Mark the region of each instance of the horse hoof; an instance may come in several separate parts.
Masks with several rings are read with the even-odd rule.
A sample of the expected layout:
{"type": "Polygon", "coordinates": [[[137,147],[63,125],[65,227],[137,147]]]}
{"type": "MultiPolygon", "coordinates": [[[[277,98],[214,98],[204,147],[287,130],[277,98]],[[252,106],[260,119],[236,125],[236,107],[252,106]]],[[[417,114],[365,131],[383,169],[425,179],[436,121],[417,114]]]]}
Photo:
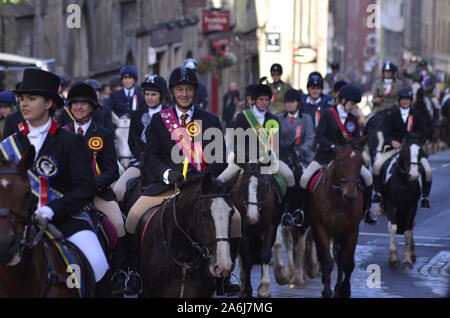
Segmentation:
{"type": "Polygon", "coordinates": [[[413,264],[410,262],[404,262],[403,264],[402,262],[401,270],[409,270],[413,268],[413,264]]]}
{"type": "Polygon", "coordinates": [[[389,260],[388,263],[390,266],[395,268],[399,267],[400,263],[399,260],[389,260]]]}
{"type": "Polygon", "coordinates": [[[332,290],[331,292],[331,288],[330,290],[326,290],[322,291],[322,298],[331,298],[333,295],[332,290]]]}
{"type": "Polygon", "coordinates": [[[411,257],[412,262],[415,263],[416,261],[416,257],[417,256],[413,255],[411,257]]]}
{"type": "Polygon", "coordinates": [[[271,292],[269,288],[265,287],[261,288],[259,288],[258,291],[258,295],[257,293],[258,298],[270,298],[271,296],[271,292]]]}
{"type": "Polygon", "coordinates": [[[284,267],[276,267],[274,270],[274,274],[277,284],[281,286],[286,285],[289,283],[289,278],[288,270],[284,267]]]}

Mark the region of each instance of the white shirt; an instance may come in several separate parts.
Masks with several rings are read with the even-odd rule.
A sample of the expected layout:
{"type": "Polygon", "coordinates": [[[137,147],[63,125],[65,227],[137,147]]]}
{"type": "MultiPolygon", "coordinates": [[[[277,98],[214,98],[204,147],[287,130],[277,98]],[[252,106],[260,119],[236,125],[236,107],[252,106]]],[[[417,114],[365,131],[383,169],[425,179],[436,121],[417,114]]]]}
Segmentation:
{"type": "Polygon", "coordinates": [[[34,146],[36,155],[35,157],[36,159],[38,155],[48,134],[48,132],[51,126],[51,119],[49,119],[49,121],[44,125],[40,127],[34,127],[29,124],[29,131],[30,131],[27,137],[31,144],[34,146]]]}
{"type": "Polygon", "coordinates": [[[92,121],[92,120],[93,119],[89,120],[89,122],[81,126],[80,127],[74,120],[75,133],[79,134],[78,133],[78,128],[81,127],[83,130],[83,135],[86,135],[86,133],[90,126],[92,121]]]}
{"type": "Polygon", "coordinates": [[[149,110],[148,112],[150,116],[150,120],[153,116],[153,115],[161,111],[162,109],[162,104],[160,104],[160,105],[154,108],[150,108],[149,106],[149,110]]]}
{"type": "Polygon", "coordinates": [[[407,119],[409,115],[410,109],[410,107],[409,107],[406,109],[400,108],[400,112],[402,117],[403,122],[406,123],[407,119]]]}
{"type": "Polygon", "coordinates": [[[185,122],[186,122],[186,124],[190,122],[192,118],[194,111],[194,106],[193,106],[185,113],[184,113],[175,106],[176,113],[179,119],[181,118],[181,115],[185,114],[189,115],[188,116],[185,122]]]}
{"type": "Polygon", "coordinates": [[[265,120],[265,116],[267,112],[267,109],[263,111],[258,110],[256,106],[253,106],[253,110],[257,118],[261,125],[263,125],[265,120]]]}
{"type": "Polygon", "coordinates": [[[296,118],[298,116],[299,112],[297,109],[297,112],[294,114],[289,113],[288,112],[289,118],[296,118]]]}
{"type": "Polygon", "coordinates": [[[347,121],[348,113],[344,111],[344,109],[340,103],[337,107],[338,112],[340,120],[341,120],[342,124],[345,124],[346,119],[347,121]]]}
{"type": "Polygon", "coordinates": [[[130,96],[132,97],[134,96],[135,87],[134,87],[130,90],[129,90],[125,88],[124,89],[123,87],[124,91],[126,97],[130,96]],[[129,94],[130,91],[130,95],[129,94]]]}
{"type": "Polygon", "coordinates": [[[317,102],[314,102],[311,100],[309,94],[306,100],[306,102],[310,104],[315,105],[319,103],[320,103],[321,99],[321,97],[320,97],[315,101],[317,102]]]}

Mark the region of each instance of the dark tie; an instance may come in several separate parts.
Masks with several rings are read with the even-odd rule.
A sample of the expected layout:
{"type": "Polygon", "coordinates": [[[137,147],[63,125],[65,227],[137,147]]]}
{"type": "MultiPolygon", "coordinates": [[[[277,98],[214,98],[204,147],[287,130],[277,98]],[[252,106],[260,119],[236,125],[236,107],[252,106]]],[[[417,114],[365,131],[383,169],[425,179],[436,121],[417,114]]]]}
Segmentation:
{"type": "Polygon", "coordinates": [[[78,135],[83,136],[84,136],[84,133],[82,127],[79,127],[77,131],[78,135]]]}
{"type": "Polygon", "coordinates": [[[188,117],[188,115],[186,114],[184,114],[180,116],[181,122],[181,127],[186,127],[186,120],[188,117]]]}
{"type": "Polygon", "coordinates": [[[293,126],[295,119],[295,117],[290,117],[290,122],[292,127],[293,126]]]}

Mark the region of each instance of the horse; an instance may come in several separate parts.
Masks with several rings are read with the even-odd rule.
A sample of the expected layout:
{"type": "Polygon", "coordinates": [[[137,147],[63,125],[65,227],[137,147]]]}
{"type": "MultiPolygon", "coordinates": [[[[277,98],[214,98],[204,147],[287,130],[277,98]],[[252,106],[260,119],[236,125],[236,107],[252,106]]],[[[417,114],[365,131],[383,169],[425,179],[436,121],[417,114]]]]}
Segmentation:
{"type": "Polygon", "coordinates": [[[368,136],[368,139],[365,147],[370,159],[372,166],[377,159],[380,153],[382,153],[384,144],[383,123],[385,120],[386,116],[389,116],[389,109],[381,112],[374,115],[367,119],[363,129],[363,135],[368,136]]]}
{"type": "Polygon", "coordinates": [[[252,287],[250,278],[252,266],[256,264],[261,264],[262,274],[260,285],[257,291],[259,297],[264,298],[271,297],[269,269],[269,264],[278,226],[281,220],[281,210],[282,204],[276,190],[272,175],[268,174],[261,174],[261,166],[258,164],[246,164],[242,172],[238,177],[232,191],[232,200],[241,215],[241,223],[242,233],[241,244],[239,253],[241,268],[240,274],[241,286],[241,297],[252,298],[252,287]]]}
{"type": "Polygon", "coordinates": [[[228,190],[225,185],[207,173],[193,179],[183,186],[180,193],[163,202],[161,206],[149,209],[139,222],[136,230],[138,242],[141,247],[141,257],[140,268],[144,286],[145,297],[180,298],[211,298],[215,290],[216,278],[222,278],[228,276],[232,270],[232,263],[230,255],[229,237],[230,223],[234,209],[228,190]]]}
{"type": "Polygon", "coordinates": [[[365,136],[358,140],[352,140],[346,141],[339,130],[338,135],[339,147],[334,160],[323,172],[323,176],[315,191],[306,205],[306,215],[311,222],[312,232],[317,248],[319,262],[321,266],[323,287],[322,297],[327,298],[331,297],[333,293],[330,287],[331,279],[330,277],[334,262],[330,252],[330,241],[332,238],[334,256],[338,269],[338,274],[334,292],[334,297],[350,297],[351,291],[350,278],[355,265],[354,255],[359,233],[359,225],[363,216],[363,195],[361,190],[360,171],[363,164],[362,148],[369,137],[365,136]],[[345,280],[343,277],[345,272],[345,280]]]}
{"type": "Polygon", "coordinates": [[[129,129],[131,120],[128,115],[124,115],[121,117],[117,116],[114,111],[111,111],[113,124],[116,128],[115,133],[115,142],[118,160],[119,169],[121,172],[121,174],[125,171],[128,166],[130,161],[133,157],[130,149],[128,143],[129,129]]]}
{"type": "Polygon", "coordinates": [[[29,199],[32,193],[27,173],[28,169],[33,165],[35,154],[32,146],[17,164],[4,160],[0,160],[0,293],[0,297],[12,298],[57,298],[88,297],[94,296],[95,282],[94,275],[85,256],[69,242],[63,242],[75,262],[68,265],[61,261],[61,257],[57,255],[56,241],[61,238],[56,235],[58,231],[46,222],[42,226],[33,216],[33,209],[29,199]],[[81,269],[78,276],[74,269],[75,264],[79,264],[81,269]],[[76,283],[84,285],[85,294],[78,288],[76,283]],[[52,233],[55,237],[51,238],[48,233],[52,233]]]}
{"type": "Polygon", "coordinates": [[[416,259],[414,248],[413,232],[414,220],[418,204],[421,194],[421,185],[422,175],[419,167],[420,159],[425,155],[421,145],[422,141],[413,135],[403,142],[399,152],[392,158],[387,167],[383,169],[382,173],[386,181],[382,188],[382,205],[387,215],[388,221],[388,228],[390,236],[389,257],[388,262],[391,266],[396,267],[400,265],[396,246],[395,237],[396,234],[404,234],[405,238],[405,250],[401,268],[406,269],[411,268],[416,259]]]}
{"type": "MultiPolygon", "coordinates": [[[[279,285],[284,285],[289,284],[291,288],[297,287],[304,288],[307,284],[307,277],[314,278],[318,275],[319,269],[316,252],[315,245],[311,235],[309,220],[305,219],[301,228],[287,227],[278,226],[276,240],[274,244],[274,274],[276,281],[279,285]],[[288,263],[286,268],[282,251],[283,242],[285,245],[288,263]]],[[[291,145],[285,162],[286,162],[293,172],[297,182],[296,186],[299,186],[298,181],[306,168],[307,164],[302,157],[297,154],[291,145]]]]}

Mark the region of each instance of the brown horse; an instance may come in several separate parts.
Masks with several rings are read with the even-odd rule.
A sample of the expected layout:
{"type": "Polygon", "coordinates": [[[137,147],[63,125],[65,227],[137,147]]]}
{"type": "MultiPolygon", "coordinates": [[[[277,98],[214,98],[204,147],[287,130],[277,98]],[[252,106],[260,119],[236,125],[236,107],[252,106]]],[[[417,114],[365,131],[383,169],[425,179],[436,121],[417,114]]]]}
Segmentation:
{"type": "MultiPolygon", "coordinates": [[[[43,235],[44,226],[39,230],[33,217],[33,210],[30,203],[31,190],[27,172],[34,162],[35,151],[31,146],[17,165],[8,161],[0,160],[0,297],[7,298],[36,298],[40,297],[57,298],[70,298],[77,295],[77,288],[69,288],[74,286],[69,283],[74,283],[72,273],[67,273],[67,268],[56,255],[56,249],[52,242],[43,235]]],[[[93,284],[91,283],[87,291],[92,296],[93,284]]],[[[85,260],[80,254],[81,259],[85,260]]]]}
{"type": "Polygon", "coordinates": [[[367,135],[354,143],[347,143],[339,132],[340,147],[334,160],[325,171],[321,181],[306,207],[306,216],[310,219],[314,239],[316,243],[319,261],[321,265],[323,289],[322,296],[329,299],[333,294],[330,285],[331,281],[330,277],[334,262],[330,253],[330,240],[333,239],[334,255],[338,269],[338,275],[334,293],[334,297],[349,297],[351,293],[350,282],[350,277],[354,267],[354,254],[359,232],[359,224],[363,216],[363,196],[360,185],[360,172],[363,162],[362,147],[367,140],[367,135]],[[345,280],[342,279],[345,272],[345,280]]]}
{"type": "Polygon", "coordinates": [[[232,263],[230,255],[229,236],[230,223],[234,208],[225,185],[208,174],[197,177],[183,186],[181,192],[163,203],[159,208],[148,210],[139,222],[136,231],[141,249],[140,271],[143,279],[145,296],[153,298],[175,298],[179,297],[194,298],[209,298],[213,296],[216,284],[215,280],[229,275],[232,269],[232,263]]]}

